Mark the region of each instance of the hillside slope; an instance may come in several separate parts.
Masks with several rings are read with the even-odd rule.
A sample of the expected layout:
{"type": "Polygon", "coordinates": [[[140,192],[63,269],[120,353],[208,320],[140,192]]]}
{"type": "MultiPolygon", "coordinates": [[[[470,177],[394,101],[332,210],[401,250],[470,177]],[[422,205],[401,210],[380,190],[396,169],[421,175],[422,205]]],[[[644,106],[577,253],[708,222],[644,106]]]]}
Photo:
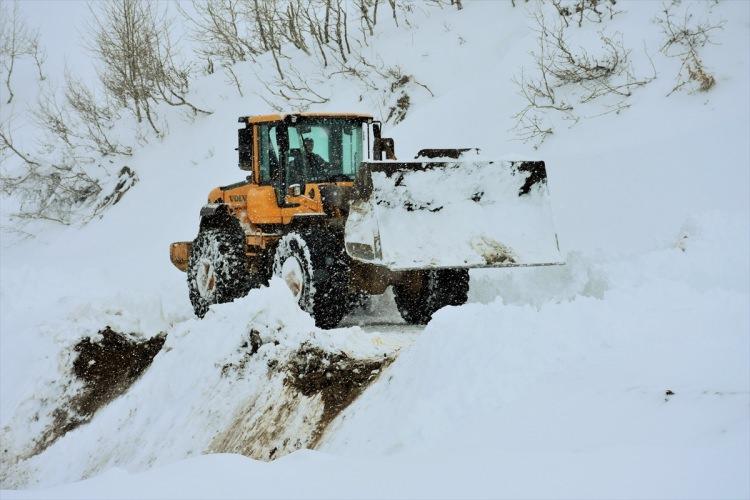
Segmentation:
{"type": "MultiPolygon", "coordinates": [[[[278,286],[253,292],[247,299],[215,309],[206,324],[193,319],[183,275],[168,263],[168,243],[194,237],[199,209],[210,187],[239,180],[234,154],[236,116],[266,111],[262,95],[241,96],[218,74],[201,79],[192,92],[215,113],[192,121],[175,119],[165,140],[142,147],[128,162],[141,179],[105,216],[82,227],[50,228],[31,239],[3,246],[0,262],[0,413],[5,443],[20,444],[34,438],[33,415],[49,410],[73,343],[107,326],[145,338],[167,331],[167,346],[132,389],[30,461],[17,464],[2,487],[46,487],[103,474],[85,482],[49,490],[2,493],[9,498],[169,496],[204,497],[609,497],[747,497],[750,493],[750,233],[750,47],[750,6],[729,0],[713,8],[711,15],[727,21],[702,56],[716,75],[716,87],[707,93],[670,92],[680,63],[657,52],[663,37],[653,19],[660,5],[644,2],[627,3],[605,28],[621,33],[639,75],[656,69],[656,79],[631,93],[628,109],[574,123],[555,118],[555,132],[536,150],[514,138],[512,115],[524,105],[511,78],[530,65],[529,52],[537,48],[530,5],[516,8],[500,2],[467,2],[464,10],[423,9],[410,27],[385,27],[372,42],[372,53],[405,69],[428,88],[410,86],[411,106],[404,121],[388,128],[402,159],[425,147],[478,146],[486,156],[513,155],[546,160],[557,230],[568,264],[560,268],[471,271],[470,305],[441,310],[416,340],[349,327],[318,332],[278,286]],[[267,465],[231,455],[194,456],[210,450],[210,442],[261,389],[261,371],[227,382],[221,378],[219,365],[230,361],[247,332],[279,324],[279,338],[294,347],[312,338],[330,352],[347,351],[370,357],[403,352],[354,403],[337,416],[317,442],[318,452],[298,452],[267,465]],[[244,319],[243,311],[263,313],[244,319]]],[[[321,109],[387,112],[354,78],[325,78],[300,56],[299,67],[330,99],[321,109]]],[[[239,65],[235,71],[251,89],[257,72],[272,68],[268,59],[239,65]]],[[[603,25],[591,24],[576,31],[576,44],[592,44],[603,25]]],[[[686,4],[703,14],[704,3],[686,4]]]]}

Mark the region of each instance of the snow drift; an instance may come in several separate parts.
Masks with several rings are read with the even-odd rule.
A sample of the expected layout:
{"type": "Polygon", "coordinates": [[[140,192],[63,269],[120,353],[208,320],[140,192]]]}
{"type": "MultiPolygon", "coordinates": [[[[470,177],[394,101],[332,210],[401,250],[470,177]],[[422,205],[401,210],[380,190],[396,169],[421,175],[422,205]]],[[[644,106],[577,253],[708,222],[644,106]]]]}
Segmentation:
{"type": "MultiPolygon", "coordinates": [[[[73,401],[83,393],[80,379],[71,380],[69,367],[62,366],[53,401],[32,401],[38,405],[36,419],[22,411],[3,430],[3,487],[31,486],[39,481],[66,482],[86,477],[112,467],[143,468],[196,454],[230,452],[268,461],[295,450],[316,446],[330,421],[368,385],[392,359],[401,344],[353,328],[342,337],[340,332],[318,330],[308,315],[300,311],[283,281],[274,280],[269,288],[254,290],[242,300],[214,307],[204,320],[185,321],[167,332],[166,340],[141,378],[120,397],[102,407],[90,424],[58,432],[59,441],[41,444],[39,434],[27,442],[19,431],[31,420],[59,427],[60,402],[66,401],[65,393],[73,393],[73,401]]],[[[81,360],[80,354],[68,353],[64,362],[75,364],[81,360]]],[[[46,437],[48,426],[40,436],[46,437]]]]}

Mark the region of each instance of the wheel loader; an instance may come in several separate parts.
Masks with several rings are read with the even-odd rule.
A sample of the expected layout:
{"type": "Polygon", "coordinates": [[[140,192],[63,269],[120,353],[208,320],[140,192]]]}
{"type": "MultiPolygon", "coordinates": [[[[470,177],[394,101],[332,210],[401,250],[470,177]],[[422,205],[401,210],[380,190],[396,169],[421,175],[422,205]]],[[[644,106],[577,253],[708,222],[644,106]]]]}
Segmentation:
{"type": "Polygon", "coordinates": [[[286,282],[302,309],[311,314],[320,328],[332,328],[367,295],[380,294],[392,285],[396,304],[405,322],[424,325],[439,308],[466,303],[470,268],[552,265],[561,263],[557,237],[553,227],[543,161],[482,160],[472,149],[424,149],[411,161],[396,161],[394,140],[381,136],[382,124],[369,115],[356,113],[304,113],[240,116],[238,134],[238,167],[248,173],[244,181],[212,189],[201,211],[198,234],[192,242],[171,243],[170,259],[179,270],[186,271],[190,301],[197,316],[202,318],[213,304],[231,301],[264,284],[275,274],[286,282]]]}

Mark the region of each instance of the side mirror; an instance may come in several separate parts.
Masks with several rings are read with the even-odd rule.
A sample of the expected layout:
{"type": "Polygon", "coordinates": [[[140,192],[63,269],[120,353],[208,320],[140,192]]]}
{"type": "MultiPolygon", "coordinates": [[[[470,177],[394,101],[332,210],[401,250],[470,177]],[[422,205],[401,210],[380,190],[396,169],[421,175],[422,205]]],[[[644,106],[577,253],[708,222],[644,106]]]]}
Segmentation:
{"type": "Polygon", "coordinates": [[[252,126],[242,129],[238,129],[238,146],[237,148],[239,160],[238,165],[241,170],[249,171],[253,171],[253,141],[252,126]]]}
{"type": "Polygon", "coordinates": [[[301,194],[301,185],[299,184],[293,184],[287,187],[287,195],[295,197],[296,196],[300,196],[301,194]]]}

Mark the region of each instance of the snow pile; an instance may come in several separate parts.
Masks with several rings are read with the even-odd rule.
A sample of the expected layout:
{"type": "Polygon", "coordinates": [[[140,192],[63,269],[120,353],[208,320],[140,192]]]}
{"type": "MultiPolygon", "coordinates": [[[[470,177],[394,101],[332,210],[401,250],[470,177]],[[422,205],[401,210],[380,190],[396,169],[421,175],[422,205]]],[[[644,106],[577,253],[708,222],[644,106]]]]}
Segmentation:
{"type": "MultiPolygon", "coordinates": [[[[594,263],[578,257],[571,269],[531,269],[495,283],[501,295],[489,304],[472,304],[440,310],[417,341],[393,363],[386,374],[336,420],[320,450],[338,456],[348,456],[362,465],[378,456],[389,461],[408,460],[431,467],[434,456],[447,453],[466,460],[457,473],[470,497],[476,483],[504,498],[574,497],[600,498],[609,496],[691,498],[746,497],[749,493],[750,394],[748,244],[741,240],[732,248],[717,248],[719,242],[732,241],[746,219],[713,212],[695,221],[668,246],[631,258],[611,258],[594,263]],[[524,289],[513,284],[542,282],[549,286],[524,289]],[[491,462],[493,471],[488,478],[478,471],[491,462]],[[730,269],[738,273],[734,278],[716,279],[730,269]],[[563,289],[562,284],[578,287],[575,294],[563,289]]],[[[409,468],[418,475],[421,465],[409,468]]]]}
{"type": "MultiPolygon", "coordinates": [[[[599,297],[580,295],[561,302],[560,298],[516,298],[441,310],[410,349],[401,355],[389,370],[388,377],[378,382],[341,416],[322,450],[331,452],[367,456],[393,453],[397,450],[429,454],[445,448],[468,455],[475,451],[585,453],[627,445],[649,457],[648,449],[680,448],[683,461],[698,458],[708,449],[722,458],[711,467],[742,471],[750,462],[747,454],[750,380],[748,376],[748,284],[736,290],[706,281],[697,287],[690,269],[711,267],[710,239],[692,238],[684,249],[667,248],[644,255],[640,259],[615,260],[600,264],[607,283],[599,297]],[[633,279],[635,274],[652,272],[654,280],[633,279]],[[669,265],[671,277],[658,270],[669,265]],[[391,413],[381,411],[387,400],[391,413]]],[[[656,459],[642,463],[643,467],[679,468],[677,464],[660,464],[656,459]]],[[[724,253],[739,259],[750,250],[746,245],[724,253]]],[[[739,475],[733,487],[743,489],[746,476],[739,475]]]]}
{"type": "Polygon", "coordinates": [[[183,321],[168,331],[166,341],[143,376],[121,397],[101,409],[90,423],[68,432],[39,455],[38,442],[23,442],[18,436],[39,436],[42,427],[56,425],[62,393],[80,390],[80,383],[69,383],[68,365],[75,354],[67,353],[58,384],[46,382],[37,387],[28,405],[37,404],[35,420],[29,408],[22,408],[3,431],[3,487],[67,482],[97,474],[111,467],[126,466],[133,471],[207,452],[234,452],[261,459],[274,459],[301,448],[314,446],[332,418],[374,379],[400,346],[354,327],[343,338],[339,332],[318,330],[310,317],[299,309],[284,282],[274,279],[269,288],[251,291],[244,299],[212,308],[204,320],[183,321]],[[331,390],[319,379],[335,385],[331,390]],[[50,396],[38,398],[45,390],[50,396]],[[33,429],[24,428],[34,421],[33,429]]]}

